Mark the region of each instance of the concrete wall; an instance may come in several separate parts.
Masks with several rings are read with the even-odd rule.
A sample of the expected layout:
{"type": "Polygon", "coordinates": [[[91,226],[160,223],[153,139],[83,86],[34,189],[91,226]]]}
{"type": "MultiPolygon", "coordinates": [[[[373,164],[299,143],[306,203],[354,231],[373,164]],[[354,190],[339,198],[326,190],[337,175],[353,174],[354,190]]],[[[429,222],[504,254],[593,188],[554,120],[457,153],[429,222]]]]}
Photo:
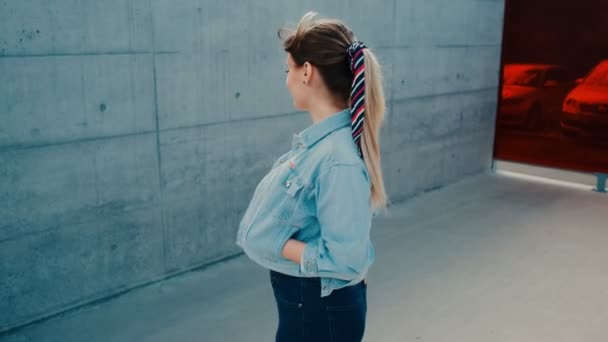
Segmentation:
{"type": "Polygon", "coordinates": [[[391,201],[398,201],[489,168],[491,161],[504,1],[472,0],[300,1],[297,5],[286,1],[204,0],[16,1],[0,0],[0,331],[4,331],[239,252],[234,242],[237,226],[255,186],[275,158],[289,148],[291,135],[311,124],[308,114],[295,112],[284,84],[283,55],[275,30],[283,23],[296,22],[304,12],[313,8],[325,16],[343,17],[367,45],[376,50],[384,66],[389,110],[382,134],[383,165],[391,201]]]}

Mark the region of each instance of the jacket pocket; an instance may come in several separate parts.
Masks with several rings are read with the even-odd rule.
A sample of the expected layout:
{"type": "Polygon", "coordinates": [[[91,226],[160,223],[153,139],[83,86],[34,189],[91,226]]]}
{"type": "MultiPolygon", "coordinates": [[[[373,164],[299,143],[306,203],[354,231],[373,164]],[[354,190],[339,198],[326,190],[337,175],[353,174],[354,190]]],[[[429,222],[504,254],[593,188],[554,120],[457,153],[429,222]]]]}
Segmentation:
{"type": "Polygon", "coordinates": [[[280,260],[278,259],[289,260],[282,256],[282,251],[286,242],[299,230],[299,227],[294,226],[289,224],[281,233],[278,237],[273,253],[273,260],[280,260]]]}
{"type": "Polygon", "coordinates": [[[285,278],[271,273],[270,278],[273,291],[280,313],[284,313],[283,311],[299,310],[302,306],[302,296],[301,292],[300,279],[294,278],[285,278]]]}
{"type": "Polygon", "coordinates": [[[292,216],[297,203],[303,188],[305,187],[305,184],[301,177],[295,173],[291,172],[280,187],[282,194],[279,198],[276,208],[273,212],[275,217],[282,220],[289,220],[292,216]]]}

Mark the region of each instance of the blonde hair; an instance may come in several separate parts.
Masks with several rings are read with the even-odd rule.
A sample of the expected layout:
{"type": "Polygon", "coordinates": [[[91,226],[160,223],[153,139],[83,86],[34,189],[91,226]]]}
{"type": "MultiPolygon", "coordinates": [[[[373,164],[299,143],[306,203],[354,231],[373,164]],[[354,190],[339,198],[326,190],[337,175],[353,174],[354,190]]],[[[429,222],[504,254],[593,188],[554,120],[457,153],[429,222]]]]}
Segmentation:
{"type": "MultiPolygon", "coordinates": [[[[295,29],[283,28],[279,29],[278,34],[283,41],[284,50],[290,54],[296,65],[301,66],[307,61],[317,67],[327,87],[340,103],[350,103],[350,95],[353,77],[348,63],[346,50],[351,43],[357,40],[351,29],[339,19],[315,19],[317,12],[307,12],[300,20],[295,29]]],[[[384,121],[385,113],[385,100],[383,88],[383,80],[381,67],[375,55],[370,48],[363,49],[365,68],[365,114],[361,139],[361,149],[371,182],[371,200],[373,209],[385,209],[389,204],[384,184],[381,165],[380,142],[380,129],[384,121]]]]}

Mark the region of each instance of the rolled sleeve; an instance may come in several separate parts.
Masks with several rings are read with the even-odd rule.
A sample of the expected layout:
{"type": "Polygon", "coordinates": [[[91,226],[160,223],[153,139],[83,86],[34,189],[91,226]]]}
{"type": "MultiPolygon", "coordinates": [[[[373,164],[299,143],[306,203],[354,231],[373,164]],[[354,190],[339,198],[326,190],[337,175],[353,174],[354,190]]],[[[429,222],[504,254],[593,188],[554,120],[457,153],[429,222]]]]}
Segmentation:
{"type": "Polygon", "coordinates": [[[371,194],[370,184],[364,169],[360,165],[340,164],[334,164],[320,173],[315,182],[316,202],[316,210],[321,232],[320,238],[307,243],[301,258],[301,270],[304,275],[313,276],[323,276],[349,280],[356,278],[366,270],[368,259],[372,214],[370,198],[371,194]]]}

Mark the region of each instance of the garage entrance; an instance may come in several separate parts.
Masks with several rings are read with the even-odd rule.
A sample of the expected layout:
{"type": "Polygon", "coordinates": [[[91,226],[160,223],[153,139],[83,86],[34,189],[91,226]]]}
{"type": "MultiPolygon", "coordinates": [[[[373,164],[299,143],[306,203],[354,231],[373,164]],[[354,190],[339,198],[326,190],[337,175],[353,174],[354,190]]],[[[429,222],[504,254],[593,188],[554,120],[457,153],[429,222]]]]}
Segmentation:
{"type": "Polygon", "coordinates": [[[608,173],[608,24],[608,2],[601,0],[566,1],[546,0],[529,1],[523,0],[506,0],[500,94],[498,109],[494,155],[496,160],[512,162],[591,174],[608,173]]]}

